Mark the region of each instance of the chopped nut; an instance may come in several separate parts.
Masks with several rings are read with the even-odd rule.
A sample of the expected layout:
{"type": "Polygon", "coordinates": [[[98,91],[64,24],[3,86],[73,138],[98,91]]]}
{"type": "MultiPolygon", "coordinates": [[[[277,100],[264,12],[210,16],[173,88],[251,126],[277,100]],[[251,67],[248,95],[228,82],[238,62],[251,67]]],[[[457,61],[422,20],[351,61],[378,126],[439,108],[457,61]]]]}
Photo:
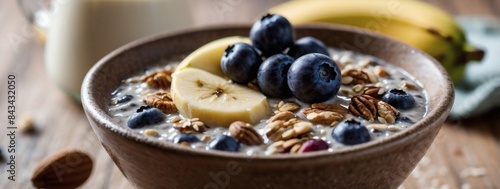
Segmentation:
{"type": "Polygon", "coordinates": [[[24,115],[23,115],[18,122],[17,126],[20,130],[21,133],[29,133],[34,132],[35,128],[34,125],[33,120],[30,116],[24,115]]]}
{"type": "Polygon", "coordinates": [[[348,110],[342,106],[338,104],[332,104],[316,103],[311,105],[311,108],[306,108],[301,112],[305,115],[308,120],[314,123],[333,126],[344,119],[344,115],[348,113],[348,110]]]}
{"type": "Polygon", "coordinates": [[[394,123],[396,118],[399,114],[399,111],[395,108],[389,104],[383,101],[378,101],[377,104],[378,120],[382,123],[394,123]]]}
{"type": "Polygon", "coordinates": [[[376,106],[377,100],[374,98],[370,96],[366,95],[359,95],[361,96],[356,96],[352,98],[351,97],[351,102],[349,105],[349,110],[353,115],[358,116],[362,116],[362,117],[370,122],[373,122],[375,117],[377,116],[377,110],[376,106]]]}
{"type": "Polygon", "coordinates": [[[400,88],[400,89],[404,90],[407,89],[414,90],[418,90],[418,87],[414,84],[408,81],[401,81],[400,88]]]}
{"type": "Polygon", "coordinates": [[[321,130],[320,131],[320,135],[326,135],[327,133],[327,131],[323,129],[321,130]]]}
{"type": "Polygon", "coordinates": [[[380,97],[385,93],[385,89],[381,86],[379,86],[383,84],[376,83],[378,84],[370,84],[364,85],[364,88],[362,94],[365,94],[376,98],[380,97]]]}
{"type": "Polygon", "coordinates": [[[281,138],[283,140],[287,140],[292,138],[296,136],[297,136],[297,134],[294,129],[289,129],[282,133],[281,138]]]}
{"type": "Polygon", "coordinates": [[[299,108],[300,110],[300,105],[294,102],[288,102],[280,101],[278,105],[277,106],[277,110],[281,112],[286,111],[288,111],[293,112],[298,110],[299,108]]]}
{"type": "Polygon", "coordinates": [[[399,128],[393,125],[391,125],[387,127],[388,130],[392,132],[396,132],[399,131],[399,128]]]}
{"type": "Polygon", "coordinates": [[[229,131],[231,135],[232,136],[237,140],[242,143],[248,145],[259,145],[263,144],[263,140],[261,136],[253,127],[253,126],[247,123],[240,121],[236,121],[231,124],[229,128],[229,131]]]}
{"type": "Polygon", "coordinates": [[[359,61],[358,63],[358,67],[360,68],[364,68],[368,67],[371,63],[371,60],[367,59],[365,60],[359,61]]]}
{"type": "Polygon", "coordinates": [[[380,66],[375,66],[374,71],[375,74],[380,77],[386,78],[390,77],[390,75],[385,69],[380,66]]]}
{"type": "Polygon", "coordinates": [[[283,121],[287,121],[291,119],[296,117],[294,113],[289,111],[284,111],[282,112],[281,112],[271,117],[268,121],[269,123],[274,122],[279,120],[283,121]]]}
{"type": "Polygon", "coordinates": [[[343,70],[342,73],[342,84],[348,85],[351,84],[355,84],[376,83],[378,80],[376,76],[371,72],[357,69],[351,69],[347,70],[343,70]]]}
{"type": "Polygon", "coordinates": [[[286,152],[291,153],[300,153],[299,151],[302,145],[306,140],[302,139],[293,138],[291,139],[285,140],[281,140],[274,143],[270,145],[266,151],[266,154],[271,155],[269,154],[274,154],[286,152]]]}
{"type": "Polygon", "coordinates": [[[147,83],[149,87],[156,89],[164,89],[164,90],[169,88],[172,80],[172,78],[171,76],[173,72],[172,70],[168,70],[162,69],[163,70],[158,70],[143,76],[141,79],[141,81],[147,83]]]}
{"type": "Polygon", "coordinates": [[[159,136],[159,134],[157,130],[153,129],[146,129],[144,132],[145,135],[148,136],[159,136]]]}
{"type": "Polygon", "coordinates": [[[294,124],[293,130],[295,131],[296,135],[300,135],[305,134],[311,131],[312,129],[312,124],[308,122],[304,122],[306,121],[302,122],[301,122],[294,124]]]}
{"type": "Polygon", "coordinates": [[[348,110],[344,107],[339,104],[331,104],[319,103],[315,103],[310,106],[314,109],[318,109],[328,111],[336,112],[340,114],[347,114],[348,112],[348,110]]]}
{"type": "Polygon", "coordinates": [[[204,142],[208,142],[211,138],[211,136],[209,135],[204,134],[201,138],[201,141],[204,142]]]}
{"type": "Polygon", "coordinates": [[[362,95],[360,96],[356,96],[351,99],[351,103],[349,105],[349,110],[353,115],[362,117],[370,122],[373,122],[375,118],[382,123],[394,123],[396,118],[399,114],[396,108],[393,107],[387,103],[376,99],[371,96],[367,95],[362,95]]]}
{"type": "Polygon", "coordinates": [[[381,130],[385,130],[387,129],[387,125],[383,124],[371,124],[367,126],[367,128],[372,129],[381,130]]]}
{"type": "Polygon", "coordinates": [[[176,123],[182,120],[181,117],[177,116],[173,116],[170,120],[172,123],[176,123]]]}
{"type": "Polygon", "coordinates": [[[144,101],[146,104],[159,109],[164,113],[168,114],[177,112],[177,109],[175,105],[172,100],[170,93],[166,92],[156,92],[156,93],[148,95],[144,100],[144,101]]]}
{"type": "Polygon", "coordinates": [[[183,133],[189,134],[197,132],[197,133],[201,133],[205,132],[206,128],[206,127],[203,122],[199,121],[199,119],[197,118],[192,118],[194,119],[190,119],[182,120],[174,124],[174,128],[178,130],[183,133]]]}

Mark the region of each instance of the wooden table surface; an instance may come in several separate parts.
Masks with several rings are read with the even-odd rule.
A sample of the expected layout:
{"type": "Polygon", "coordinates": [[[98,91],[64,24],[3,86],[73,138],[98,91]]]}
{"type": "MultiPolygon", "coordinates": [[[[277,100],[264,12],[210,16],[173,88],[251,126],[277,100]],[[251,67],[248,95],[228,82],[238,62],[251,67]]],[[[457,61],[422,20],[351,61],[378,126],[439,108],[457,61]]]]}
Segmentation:
{"type": "MultiPolygon", "coordinates": [[[[94,161],[94,169],[90,179],[80,188],[131,188],[131,186],[113,163],[103,148],[88,124],[81,106],[75,103],[58,89],[49,79],[44,69],[44,46],[33,37],[28,23],[23,17],[14,0],[0,1],[0,90],[0,111],[4,113],[0,117],[0,148],[3,152],[4,159],[9,141],[6,128],[8,122],[6,114],[7,104],[7,76],[13,73],[16,77],[16,112],[17,116],[28,115],[34,119],[37,132],[31,135],[16,133],[16,181],[9,181],[6,161],[0,163],[0,188],[31,188],[30,177],[37,163],[51,154],[64,149],[79,149],[90,154],[94,161]]],[[[447,121],[426,155],[400,188],[500,188],[500,115],[500,109],[497,109],[477,118],[451,122],[447,121]]],[[[484,15],[500,17],[500,0],[427,0],[455,15],[484,15]]],[[[254,14],[265,9],[253,8],[254,14]]],[[[198,24],[207,24],[210,22],[201,20],[198,24]]]]}

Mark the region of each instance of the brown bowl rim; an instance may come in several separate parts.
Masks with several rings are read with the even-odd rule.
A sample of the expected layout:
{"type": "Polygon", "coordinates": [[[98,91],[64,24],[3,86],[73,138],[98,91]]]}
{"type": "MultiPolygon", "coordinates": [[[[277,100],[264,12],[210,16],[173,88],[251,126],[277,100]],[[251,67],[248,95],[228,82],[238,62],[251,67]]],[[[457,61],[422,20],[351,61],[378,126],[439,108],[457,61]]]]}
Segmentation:
{"type": "Polygon", "coordinates": [[[431,111],[423,118],[410,127],[389,137],[375,140],[345,148],[337,149],[334,151],[321,151],[298,154],[275,155],[271,156],[263,155],[256,155],[250,156],[243,153],[239,153],[220,151],[204,150],[189,148],[163,141],[157,140],[126,128],[114,122],[107,112],[99,108],[93,95],[93,91],[89,90],[92,86],[90,82],[96,73],[102,66],[115,57],[132,49],[155,41],[160,39],[169,38],[192,32],[199,32],[203,30],[212,30],[232,28],[250,28],[252,25],[240,24],[234,24],[230,25],[223,25],[196,27],[161,33],[152,35],[135,40],[111,52],[101,59],[90,69],[85,78],[81,89],[82,102],[85,112],[89,118],[94,117],[102,126],[116,134],[136,142],[155,147],[176,153],[183,153],[186,155],[194,155],[207,158],[214,157],[221,159],[271,161],[302,161],[306,159],[312,160],[325,157],[338,159],[362,157],[397,146],[400,143],[410,142],[411,137],[430,129],[433,122],[438,121],[443,114],[447,114],[450,110],[454,97],[453,83],[448,73],[439,62],[425,52],[384,35],[363,29],[349,26],[333,24],[309,24],[294,27],[304,29],[310,28],[313,29],[342,30],[385,40],[389,43],[395,43],[408,50],[420,54],[430,60],[443,76],[444,82],[448,83],[445,88],[441,89],[447,94],[436,104],[436,108],[431,111]]]}

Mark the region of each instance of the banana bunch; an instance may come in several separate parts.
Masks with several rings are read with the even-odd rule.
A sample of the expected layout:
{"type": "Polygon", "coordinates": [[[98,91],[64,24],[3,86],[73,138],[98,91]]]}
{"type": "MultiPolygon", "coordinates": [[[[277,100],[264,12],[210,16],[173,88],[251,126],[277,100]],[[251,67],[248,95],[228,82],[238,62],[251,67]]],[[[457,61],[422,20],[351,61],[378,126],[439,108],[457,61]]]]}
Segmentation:
{"type": "Polygon", "coordinates": [[[468,43],[462,30],[453,17],[443,10],[424,2],[416,0],[295,0],[278,5],[268,10],[269,13],[280,14],[289,20],[293,25],[297,25],[309,23],[331,23],[347,25],[363,28],[384,34],[399,40],[420,49],[433,57],[440,62],[450,74],[454,82],[458,82],[464,73],[465,65],[468,61],[482,59],[484,52],[475,48],[468,43]]]}

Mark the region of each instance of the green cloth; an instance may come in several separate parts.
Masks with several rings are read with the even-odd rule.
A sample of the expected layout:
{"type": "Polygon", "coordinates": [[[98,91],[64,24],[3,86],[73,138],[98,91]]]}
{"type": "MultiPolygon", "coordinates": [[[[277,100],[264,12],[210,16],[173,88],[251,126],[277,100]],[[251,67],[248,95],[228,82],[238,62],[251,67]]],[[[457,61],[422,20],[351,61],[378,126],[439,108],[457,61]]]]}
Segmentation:
{"type": "Polygon", "coordinates": [[[467,64],[465,74],[461,81],[455,87],[455,100],[449,118],[454,119],[460,119],[478,116],[496,107],[500,107],[500,20],[490,17],[468,16],[461,16],[456,18],[463,28],[470,43],[475,46],[485,50],[485,55],[482,61],[478,62],[471,62],[467,64]]]}

